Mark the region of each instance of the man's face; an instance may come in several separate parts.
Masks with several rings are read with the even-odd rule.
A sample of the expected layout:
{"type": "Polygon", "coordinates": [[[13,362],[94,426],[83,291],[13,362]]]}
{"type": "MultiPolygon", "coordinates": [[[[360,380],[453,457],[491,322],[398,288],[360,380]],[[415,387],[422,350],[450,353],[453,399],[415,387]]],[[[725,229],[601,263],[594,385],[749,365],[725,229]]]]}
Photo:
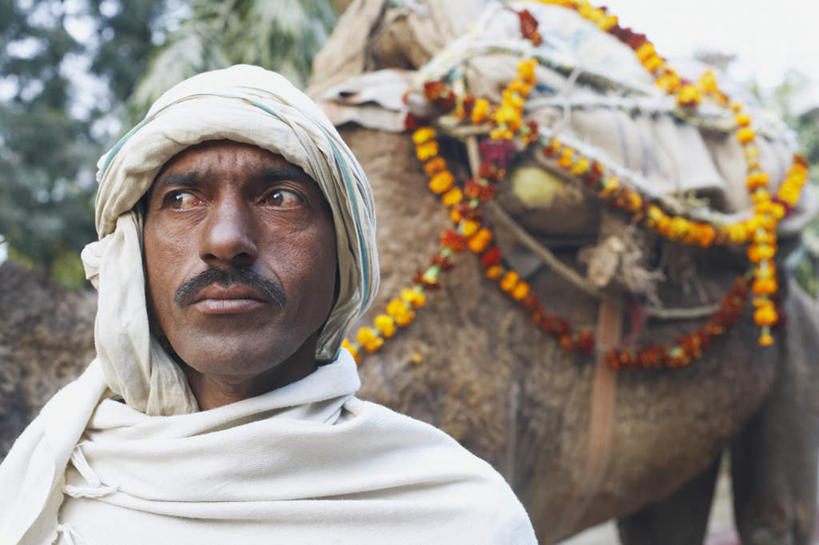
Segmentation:
{"type": "Polygon", "coordinates": [[[336,272],[336,240],[330,209],[315,181],[279,156],[255,146],[216,140],[191,147],[171,159],[156,178],[149,193],[144,230],[144,247],[149,301],[153,315],[175,352],[186,364],[203,375],[240,381],[268,372],[289,361],[301,361],[295,365],[315,365],[316,332],[324,324],[333,303],[336,272]]]}

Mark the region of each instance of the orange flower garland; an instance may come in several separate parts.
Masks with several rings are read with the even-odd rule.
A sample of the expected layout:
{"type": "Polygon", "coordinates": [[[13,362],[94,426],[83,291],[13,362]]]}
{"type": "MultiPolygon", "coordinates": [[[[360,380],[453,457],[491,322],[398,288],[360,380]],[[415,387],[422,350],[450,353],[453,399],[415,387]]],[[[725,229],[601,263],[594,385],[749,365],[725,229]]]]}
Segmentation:
{"type": "MultiPolygon", "coordinates": [[[[721,227],[670,215],[635,191],[623,186],[616,175],[607,174],[601,164],[552,138],[541,142],[543,154],[596,190],[599,197],[634,215],[644,225],[675,242],[705,246],[751,242],[747,256],[754,265],[753,273],[740,278],[705,326],[681,338],[672,347],[649,347],[638,351],[615,349],[607,355],[610,367],[681,367],[700,357],[713,336],[723,334],[741,316],[750,286],[755,306],[754,319],[761,328],[760,345],[770,345],[774,341],[770,329],[779,319],[772,298],[778,290],[774,260],[777,224],[796,204],[807,178],[807,162],[797,155],[775,198],[768,191],[769,176],[760,169],[750,116],[744,111],[744,106],[732,101],[718,88],[713,72],[707,70],[696,84],[682,79],[656,52],[646,36],[618,26],[616,17],[584,0],[539,0],[573,9],[631,47],[644,67],[655,77],[656,84],[675,99],[681,108],[695,109],[705,97],[720,105],[730,105],[735,114],[736,138],[744,148],[748,174],[747,185],[754,203],[754,217],[721,227]]],[[[470,120],[474,124],[489,123],[490,138],[482,144],[483,160],[475,179],[468,180],[461,189],[439,155],[435,129],[427,125],[412,132],[417,154],[429,179],[429,189],[440,196],[456,227],[441,233],[441,249],[424,272],[416,272],[415,285],[389,303],[386,314],[377,315],[373,327],[360,327],[354,343],[346,339],[343,344],[361,362],[361,348],[372,353],[383,345],[383,339],[396,334],[396,325],[406,326],[425,302],[424,290],[439,286],[440,273],[452,267],[450,255],[467,249],[479,255],[488,278],[497,280],[502,291],[521,303],[544,332],[553,333],[563,348],[588,352],[594,347],[591,331],[573,333],[565,319],[547,314],[529,286],[516,272],[501,265],[502,257],[498,246],[491,246],[492,232],[481,225],[482,213],[478,206],[495,196],[495,186],[505,175],[507,156],[514,147],[500,145],[491,149],[483,144],[508,142],[517,136],[526,145],[538,139],[537,124],[523,124],[523,106],[535,82],[533,59],[520,62],[517,77],[503,91],[501,105],[493,109],[487,100],[455,93],[441,81],[425,82],[423,95],[444,112],[451,111],[460,120],[470,120]]],[[[526,11],[520,12],[522,34],[538,45],[537,21],[526,11]]]]}
{"type": "Polygon", "coordinates": [[[737,322],[742,315],[748,295],[747,286],[749,280],[745,277],[740,277],[727,295],[723,298],[719,310],[706,322],[705,326],[688,335],[679,338],[671,347],[657,346],[648,347],[638,351],[631,349],[614,349],[606,355],[610,368],[617,369],[625,367],[638,368],[653,368],[664,366],[671,368],[678,368],[689,364],[692,360],[699,359],[702,355],[702,351],[708,347],[712,337],[724,334],[727,330],[737,322]]]}
{"type": "Polygon", "coordinates": [[[490,132],[490,138],[497,140],[503,139],[510,140],[523,128],[522,135],[525,143],[530,142],[529,138],[536,138],[536,131],[531,131],[529,127],[524,127],[522,117],[525,100],[535,82],[534,68],[537,63],[535,59],[522,61],[519,65],[517,77],[509,84],[503,92],[501,105],[491,113],[490,121],[495,127],[490,132]]]}
{"type": "MultiPolygon", "coordinates": [[[[477,179],[468,179],[463,190],[454,186],[454,175],[447,169],[446,160],[439,156],[435,129],[425,125],[412,133],[417,158],[424,163],[424,171],[430,179],[428,185],[432,192],[441,195],[441,201],[449,210],[455,229],[444,230],[440,236],[441,251],[433,257],[431,266],[423,272],[417,272],[413,288],[404,290],[401,298],[392,300],[387,307],[387,316],[378,314],[372,326],[360,327],[353,342],[346,338],[342,345],[350,351],[359,364],[362,358],[362,349],[368,352],[377,351],[383,344],[383,340],[395,334],[395,324],[402,326],[408,325],[414,317],[413,307],[424,306],[424,290],[439,286],[440,273],[452,267],[450,255],[467,250],[481,255],[481,262],[488,268],[487,277],[499,279],[500,288],[523,305],[532,315],[533,321],[544,331],[554,334],[564,348],[589,351],[594,347],[591,332],[585,330],[573,335],[570,325],[564,320],[548,314],[531,291],[530,286],[519,278],[518,273],[499,265],[502,257],[499,246],[489,247],[493,237],[492,231],[481,225],[483,213],[479,208],[480,203],[489,201],[495,194],[494,186],[505,174],[505,162],[483,163],[477,179]],[[491,271],[497,271],[497,276],[492,276],[491,271]]],[[[472,104],[471,111],[458,116],[463,120],[468,114],[473,122],[487,121],[495,126],[494,139],[511,140],[517,133],[528,141],[537,133],[536,126],[522,124],[522,104],[534,83],[534,60],[520,62],[517,78],[504,89],[502,105],[491,111],[478,100],[454,100],[450,91],[442,85],[425,85],[425,93],[428,99],[444,107],[454,107],[465,102],[472,104]]]]}
{"type": "MultiPolygon", "coordinates": [[[[771,297],[776,291],[776,279],[771,277],[776,249],[776,225],[796,203],[807,176],[804,158],[797,156],[775,200],[767,190],[769,176],[760,169],[759,150],[755,143],[755,132],[750,126],[752,121],[743,104],[733,101],[719,89],[713,72],[706,70],[697,84],[684,80],[657,53],[652,43],[643,35],[619,26],[616,17],[608,15],[605,8],[595,8],[586,0],[539,0],[546,4],[558,5],[572,9],[633,49],[638,59],[655,79],[656,84],[668,94],[676,96],[677,104],[687,108],[696,108],[704,97],[709,97],[721,106],[729,105],[735,114],[736,138],[743,147],[747,165],[747,185],[754,203],[754,216],[748,220],[717,228],[678,217],[669,217],[657,206],[634,212],[646,214],[645,225],[656,230],[671,240],[708,246],[712,244],[752,242],[748,248],[748,259],[755,264],[755,274],[763,276],[765,281],[753,283],[755,314],[755,321],[761,328],[759,343],[766,347],[774,342],[769,328],[776,323],[778,318],[771,297]]],[[[619,190],[619,180],[610,177],[607,187],[600,191],[607,196],[617,196],[626,207],[638,207],[628,198],[621,198],[624,190],[619,190]]],[[[559,166],[571,167],[571,160],[561,163],[562,155],[558,159],[559,166]]]]}
{"type": "MultiPolygon", "coordinates": [[[[763,211],[770,211],[780,219],[796,204],[802,187],[807,179],[804,157],[794,155],[794,162],[776,197],[772,200],[767,192],[752,196],[758,203],[755,207],[755,215],[751,218],[722,226],[693,221],[681,216],[669,215],[657,204],[651,203],[636,191],[623,185],[616,175],[607,173],[599,162],[583,156],[576,150],[563,144],[555,137],[542,142],[542,154],[555,160],[556,165],[566,170],[573,176],[579,178],[597,192],[598,197],[631,214],[646,227],[657,232],[666,238],[680,243],[709,247],[713,245],[740,244],[753,240],[760,221],[759,214],[763,211]],[[795,204],[785,206],[789,201],[795,204]]],[[[748,187],[767,187],[768,175],[758,170],[748,175],[748,187]]]]}

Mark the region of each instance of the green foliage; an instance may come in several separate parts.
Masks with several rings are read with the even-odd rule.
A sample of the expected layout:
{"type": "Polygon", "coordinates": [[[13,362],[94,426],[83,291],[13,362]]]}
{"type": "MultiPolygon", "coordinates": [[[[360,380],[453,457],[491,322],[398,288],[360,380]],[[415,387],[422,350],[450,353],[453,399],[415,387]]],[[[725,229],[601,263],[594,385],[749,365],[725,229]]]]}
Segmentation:
{"type": "Polygon", "coordinates": [[[10,247],[8,253],[8,258],[12,260],[22,264],[28,271],[34,268],[34,263],[31,259],[24,255],[19,253],[12,247],[10,247]]]}
{"type": "Polygon", "coordinates": [[[808,253],[806,253],[799,261],[794,271],[795,276],[797,281],[802,288],[813,297],[819,296],[819,279],[814,261],[808,253]]]}
{"type": "Polygon", "coordinates": [[[280,72],[297,86],[303,86],[309,77],[312,59],[326,40],[337,15],[332,3],[325,0],[233,0],[229,1],[191,0],[191,14],[169,38],[155,54],[130,103],[130,114],[132,123],[140,118],[155,99],[170,86],[197,73],[241,63],[254,64],[280,72]]]}
{"type": "Polygon", "coordinates": [[[163,0],[124,0],[119,2],[117,8],[112,15],[104,16],[100,9],[102,0],[91,0],[94,18],[98,18],[101,41],[92,61],[91,71],[100,76],[104,76],[117,102],[121,103],[133,93],[137,82],[146,69],[149,57],[154,48],[153,36],[162,35],[165,31],[161,22],[167,8],[167,2],[163,0]]]}
{"type": "Polygon", "coordinates": [[[59,280],[75,285],[84,278],[75,266],[67,266],[69,253],[76,256],[83,245],[95,238],[93,222],[94,163],[114,136],[110,130],[99,129],[113,120],[111,114],[133,91],[138,77],[144,71],[159,16],[164,10],[165,0],[95,0],[68,2],[53,0],[0,0],[0,69],[2,88],[0,99],[0,231],[9,247],[9,258],[36,264],[60,276],[59,280]],[[101,91],[88,90],[94,86],[87,82],[77,86],[74,80],[85,77],[83,69],[90,72],[101,91]]]}
{"type": "Polygon", "coordinates": [[[72,290],[78,290],[87,287],[84,269],[80,256],[76,251],[66,250],[55,255],[52,261],[50,271],[50,276],[67,289],[72,290]]]}
{"type": "MultiPolygon", "coordinates": [[[[786,123],[795,133],[799,143],[800,151],[808,160],[810,167],[810,179],[815,189],[819,190],[819,100],[813,99],[813,107],[805,111],[794,111],[794,103],[802,96],[814,89],[812,80],[804,74],[790,70],[782,83],[773,89],[766,98],[768,103],[774,107],[786,123]]],[[[804,231],[802,240],[808,252],[800,260],[795,271],[796,279],[806,291],[815,297],[819,291],[819,282],[814,260],[819,256],[819,218],[816,218],[804,231]]]]}
{"type": "Polygon", "coordinates": [[[95,236],[93,221],[94,167],[96,159],[114,140],[123,116],[129,125],[139,119],[152,101],[168,87],[200,71],[249,62],[276,69],[300,85],[308,79],[311,59],[325,40],[335,18],[334,4],[323,0],[73,0],[0,0],[0,235],[9,248],[9,257],[49,270],[58,281],[74,287],[85,285],[77,252],[95,236]],[[167,32],[175,17],[168,15],[169,6],[190,14],[174,33],[167,32]]]}

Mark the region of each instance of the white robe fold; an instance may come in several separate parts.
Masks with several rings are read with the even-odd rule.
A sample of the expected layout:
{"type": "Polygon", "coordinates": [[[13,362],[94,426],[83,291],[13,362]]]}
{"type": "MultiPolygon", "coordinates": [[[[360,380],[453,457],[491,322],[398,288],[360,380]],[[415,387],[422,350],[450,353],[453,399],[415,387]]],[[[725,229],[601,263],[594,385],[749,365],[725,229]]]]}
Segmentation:
{"type": "Polygon", "coordinates": [[[49,506],[40,513],[33,502],[20,502],[4,494],[0,500],[1,544],[14,543],[21,530],[27,534],[22,543],[55,543],[62,545],[227,544],[432,544],[536,544],[532,528],[522,507],[501,476],[438,429],[353,396],[360,385],[354,361],[343,349],[340,358],[299,381],[265,394],[211,410],[171,416],[149,416],[111,398],[101,400],[85,426],[77,424],[77,409],[105,392],[104,377],[96,365],[58,394],[22,437],[0,470],[0,486],[28,492],[41,488],[49,476],[26,474],[29,458],[58,454],[57,463],[67,464],[63,477],[61,467],[54,466],[53,480],[41,501],[49,506]],[[38,514],[35,524],[26,527],[25,521],[38,514]],[[59,444],[76,447],[53,450],[59,444]]]}

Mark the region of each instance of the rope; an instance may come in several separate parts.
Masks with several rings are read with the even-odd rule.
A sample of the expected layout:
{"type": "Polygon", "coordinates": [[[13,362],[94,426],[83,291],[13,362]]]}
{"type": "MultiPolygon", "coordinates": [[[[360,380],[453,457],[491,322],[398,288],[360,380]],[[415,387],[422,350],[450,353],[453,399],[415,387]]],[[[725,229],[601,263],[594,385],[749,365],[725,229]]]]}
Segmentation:
{"type": "MultiPolygon", "coordinates": [[[[695,126],[727,133],[734,128],[733,115],[726,115],[723,109],[707,104],[701,105],[696,112],[689,112],[677,106],[675,101],[663,95],[652,85],[618,79],[591,69],[582,68],[581,74],[573,75],[580,68],[574,56],[563,51],[565,43],[543,35],[544,43],[540,46],[535,46],[527,39],[515,37],[499,36],[493,28],[499,20],[508,20],[508,6],[496,5],[486,9],[465,34],[450,42],[423,66],[419,67],[415,76],[415,88],[420,87],[424,81],[443,79],[453,71],[465,65],[473,57],[497,55],[507,55],[523,58],[536,58],[541,65],[569,79],[575,77],[580,83],[605,91],[611,91],[607,96],[598,98],[571,98],[571,106],[580,108],[613,107],[632,112],[641,111],[650,115],[657,113],[667,114],[695,126]]],[[[769,119],[763,118],[758,120],[755,129],[757,133],[773,139],[787,130],[783,123],[769,119]]],[[[556,105],[554,98],[532,98],[526,110],[544,106],[556,105]]]]}
{"type": "MultiPolygon", "coordinates": [[[[669,195],[658,194],[655,183],[631,170],[614,163],[596,148],[566,134],[560,136],[560,140],[590,159],[598,162],[607,170],[611,171],[624,182],[651,198],[660,200],[669,211],[679,215],[684,215],[696,220],[716,224],[728,224],[747,219],[752,216],[753,210],[746,210],[742,212],[730,214],[722,213],[711,209],[706,206],[691,207],[692,203],[669,195]]],[[[550,138],[556,137],[556,132],[542,126],[538,129],[541,137],[550,138]]]]}
{"type": "MultiPolygon", "coordinates": [[[[490,5],[472,25],[467,33],[449,43],[425,65],[418,69],[415,76],[416,88],[427,80],[438,80],[449,74],[456,67],[462,65],[470,58],[487,55],[503,54],[526,58],[536,57],[540,64],[568,77],[575,68],[572,56],[560,51],[561,45],[544,36],[544,44],[536,47],[527,39],[492,35],[487,30],[499,20],[511,21],[512,26],[517,24],[516,19],[510,19],[503,5],[490,5]]],[[[592,70],[586,70],[581,78],[582,82],[599,89],[610,90],[623,94],[647,95],[655,92],[653,86],[618,80],[592,70]]]]}
{"type": "MultiPolygon", "coordinates": [[[[592,98],[584,96],[572,97],[569,101],[572,108],[588,110],[603,109],[614,109],[625,113],[631,116],[641,114],[650,117],[658,115],[668,115],[684,121],[696,127],[729,134],[735,127],[733,118],[726,115],[720,111],[713,111],[709,105],[705,105],[703,113],[697,116],[691,115],[679,108],[676,104],[666,100],[659,100],[655,97],[642,100],[626,97],[606,95],[592,98]]],[[[542,96],[533,98],[525,105],[526,111],[536,111],[543,108],[562,108],[566,102],[565,98],[560,100],[555,97],[548,97],[542,96]]],[[[775,138],[774,127],[761,126],[757,132],[771,138],[775,138]]]]}
{"type": "Polygon", "coordinates": [[[571,104],[570,96],[578,79],[583,72],[583,70],[580,66],[576,66],[565,83],[564,87],[560,91],[554,98],[557,100],[558,107],[562,110],[562,118],[553,129],[555,131],[561,131],[571,126],[572,102],[571,104]]]}
{"type": "MultiPolygon", "coordinates": [[[[547,248],[541,244],[500,207],[497,203],[491,202],[486,205],[494,220],[510,231],[519,241],[562,277],[576,287],[585,293],[600,300],[615,301],[615,299],[596,287],[570,267],[564,264],[547,248]]],[[[718,310],[720,304],[715,303],[701,306],[686,308],[668,308],[652,306],[646,306],[645,309],[650,317],[662,320],[695,319],[710,316],[718,310]]]]}
{"type": "MultiPolygon", "coordinates": [[[[571,147],[590,159],[598,162],[606,169],[618,176],[622,182],[638,192],[644,194],[647,198],[659,200],[669,212],[687,217],[693,220],[719,225],[726,225],[745,220],[751,217],[753,210],[747,210],[735,213],[724,213],[713,210],[702,204],[689,198],[680,198],[666,194],[660,194],[656,188],[656,183],[633,171],[613,162],[599,150],[588,144],[567,134],[561,134],[559,140],[571,147]]],[[[441,129],[451,135],[461,139],[466,139],[487,133],[489,129],[485,127],[471,126],[465,126],[449,127],[442,123],[441,129]]],[[[540,126],[539,131],[541,138],[551,138],[556,136],[557,132],[546,127],[540,126]]]]}
{"type": "MultiPolygon", "coordinates": [[[[507,13],[508,7],[498,5],[484,11],[465,34],[449,43],[425,65],[419,68],[414,77],[414,86],[419,89],[424,81],[444,79],[459,71],[471,58],[501,54],[524,58],[536,58],[541,65],[567,78],[562,91],[551,97],[533,97],[526,106],[527,111],[537,108],[549,107],[561,110],[563,119],[557,122],[565,126],[572,108],[593,108],[606,107],[652,115],[658,113],[665,114],[699,128],[728,132],[734,128],[733,115],[726,115],[723,109],[705,103],[695,114],[678,107],[674,99],[663,94],[653,86],[646,86],[641,83],[616,80],[579,65],[577,59],[563,51],[564,45],[561,41],[551,42],[547,36],[542,46],[536,47],[529,40],[499,34],[499,26],[507,25],[507,30],[518,28],[516,20],[507,13]],[[577,83],[585,84],[607,92],[601,97],[576,96],[572,91],[577,83]]],[[[669,212],[716,225],[733,223],[750,217],[750,209],[734,214],[721,213],[691,200],[662,194],[658,191],[656,182],[609,160],[597,149],[560,131],[551,131],[541,126],[540,133],[542,137],[551,137],[560,132],[560,140],[600,163],[626,183],[650,198],[660,200],[669,212]]],[[[755,127],[755,132],[772,137],[782,133],[782,124],[762,118],[755,127]]],[[[440,128],[454,136],[462,137],[480,133],[480,128],[447,127],[442,124],[440,128]]]]}
{"type": "Polygon", "coordinates": [[[114,486],[105,485],[90,465],[85,457],[80,445],[77,445],[71,455],[71,462],[83,478],[88,484],[87,486],[65,485],[63,491],[70,496],[77,498],[99,498],[117,492],[118,487],[114,486]]]}
{"type": "Polygon", "coordinates": [[[493,202],[487,203],[487,208],[491,213],[493,218],[514,234],[517,239],[540,258],[557,273],[576,287],[585,293],[599,299],[612,299],[568,266],[563,264],[548,248],[544,247],[499,206],[493,202]]]}

